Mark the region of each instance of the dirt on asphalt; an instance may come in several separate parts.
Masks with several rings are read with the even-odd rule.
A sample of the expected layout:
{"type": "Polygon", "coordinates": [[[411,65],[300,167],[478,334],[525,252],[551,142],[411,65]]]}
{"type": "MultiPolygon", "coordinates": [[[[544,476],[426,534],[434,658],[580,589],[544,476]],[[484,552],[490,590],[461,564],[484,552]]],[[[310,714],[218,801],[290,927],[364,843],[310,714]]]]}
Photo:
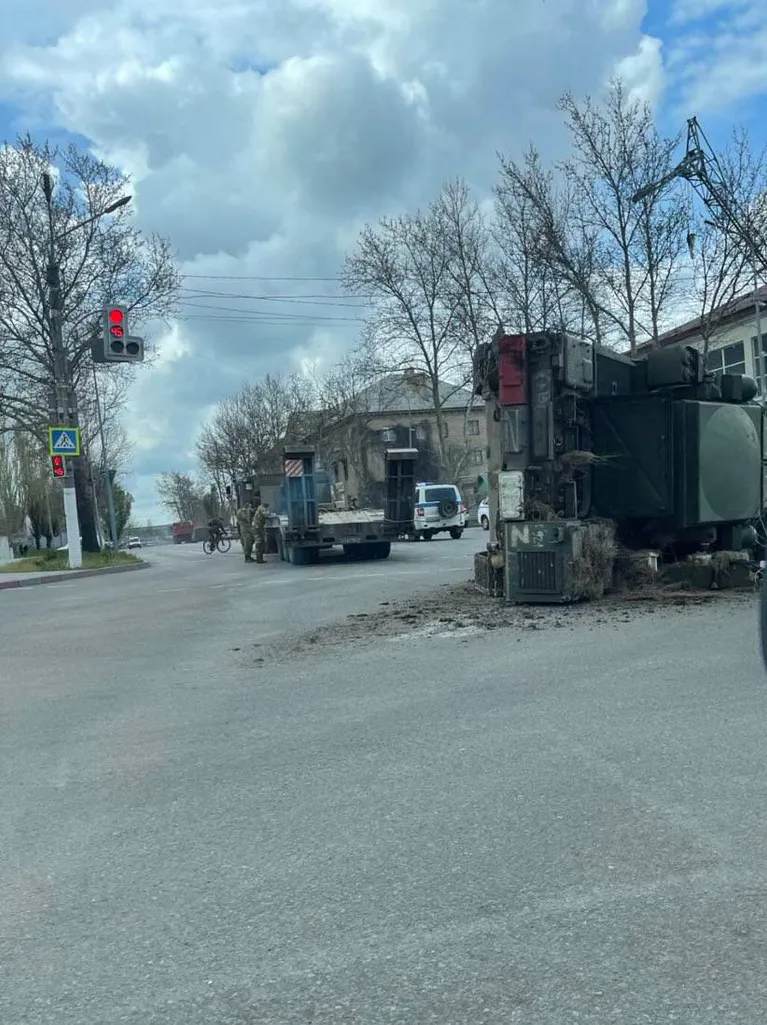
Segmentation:
{"type": "Polygon", "coordinates": [[[288,651],[283,642],[278,646],[253,646],[256,663],[290,660],[332,645],[369,645],[383,638],[402,637],[468,637],[501,629],[517,631],[575,628],[580,625],[626,624],[640,616],[660,614],[685,614],[711,602],[754,604],[754,590],[732,591],[698,591],[676,587],[655,587],[609,596],[601,600],[571,605],[509,605],[501,598],[493,598],[478,589],[473,580],[457,585],[448,585],[399,601],[383,601],[372,611],[353,614],[332,626],[326,626],[292,639],[288,651]]]}

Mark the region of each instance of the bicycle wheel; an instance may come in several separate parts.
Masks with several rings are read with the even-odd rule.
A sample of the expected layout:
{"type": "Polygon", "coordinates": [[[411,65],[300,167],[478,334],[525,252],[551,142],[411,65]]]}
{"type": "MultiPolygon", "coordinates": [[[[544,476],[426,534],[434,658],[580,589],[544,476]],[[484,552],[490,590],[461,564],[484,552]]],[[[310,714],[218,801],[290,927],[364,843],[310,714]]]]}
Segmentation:
{"type": "Polygon", "coordinates": [[[231,547],[231,542],[229,538],[222,538],[224,537],[218,539],[217,544],[217,548],[218,552],[224,554],[230,551],[231,547]]]}
{"type": "Polygon", "coordinates": [[[202,544],[203,545],[203,549],[206,554],[212,554],[215,550],[215,546],[213,542],[209,539],[205,539],[202,544]]]}

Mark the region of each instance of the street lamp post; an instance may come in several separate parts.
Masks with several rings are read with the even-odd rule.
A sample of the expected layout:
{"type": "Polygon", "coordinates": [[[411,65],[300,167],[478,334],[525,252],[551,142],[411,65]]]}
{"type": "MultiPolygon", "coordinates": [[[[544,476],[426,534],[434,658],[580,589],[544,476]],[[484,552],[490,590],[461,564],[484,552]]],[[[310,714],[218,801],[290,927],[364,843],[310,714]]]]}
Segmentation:
{"type": "MultiPolygon", "coordinates": [[[[54,234],[53,215],[53,185],[51,175],[45,171],[42,176],[42,185],[48,214],[48,253],[46,278],[48,287],[48,314],[53,366],[53,377],[55,408],[57,425],[77,427],[77,413],[68,357],[63,335],[62,316],[61,278],[55,247],[56,242],[130,202],[131,196],[123,197],[98,213],[72,226],[58,235],[54,234]]],[[[72,463],[68,459],[66,475],[63,481],[63,500],[67,535],[69,569],[79,569],[82,565],[82,549],[75,480],[72,463]]]]}

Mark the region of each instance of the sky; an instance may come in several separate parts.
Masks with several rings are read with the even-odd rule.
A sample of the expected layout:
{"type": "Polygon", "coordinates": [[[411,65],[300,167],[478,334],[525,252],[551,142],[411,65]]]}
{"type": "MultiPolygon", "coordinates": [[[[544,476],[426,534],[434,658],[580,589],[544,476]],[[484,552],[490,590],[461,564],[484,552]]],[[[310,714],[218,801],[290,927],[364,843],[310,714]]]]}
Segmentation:
{"type": "Polygon", "coordinates": [[[155,496],[155,475],[164,470],[195,470],[195,438],[219,401],[264,374],[300,371],[310,363],[327,368],[355,343],[366,313],[365,303],[343,295],[337,278],[344,258],[364,224],[429,203],[447,178],[462,175],[481,197],[488,195],[497,175],[497,152],[514,159],[533,141],[548,161],[566,155],[566,140],[555,104],[562,91],[595,96],[616,73],[655,107],[662,129],[675,132],[695,113],[715,145],[741,124],[763,145],[767,107],[767,3],[763,0],[215,0],[119,0],[106,4],[90,0],[4,0],[0,34],[0,138],[12,139],[21,130],[58,142],[75,141],[131,174],[137,226],[170,237],[184,278],[179,316],[151,330],[159,361],[138,374],[124,418],[133,444],[127,485],[135,497],[135,521],[168,521],[155,496]]]}

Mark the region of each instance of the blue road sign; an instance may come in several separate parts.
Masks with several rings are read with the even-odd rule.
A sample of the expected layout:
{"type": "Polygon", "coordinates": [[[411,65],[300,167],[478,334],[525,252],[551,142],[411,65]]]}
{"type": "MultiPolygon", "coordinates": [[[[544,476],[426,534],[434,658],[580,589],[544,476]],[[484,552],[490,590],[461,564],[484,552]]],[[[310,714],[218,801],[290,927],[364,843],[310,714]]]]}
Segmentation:
{"type": "Polygon", "coordinates": [[[80,455],[80,428],[60,427],[49,427],[49,453],[52,457],[58,455],[71,457],[80,455]]]}

